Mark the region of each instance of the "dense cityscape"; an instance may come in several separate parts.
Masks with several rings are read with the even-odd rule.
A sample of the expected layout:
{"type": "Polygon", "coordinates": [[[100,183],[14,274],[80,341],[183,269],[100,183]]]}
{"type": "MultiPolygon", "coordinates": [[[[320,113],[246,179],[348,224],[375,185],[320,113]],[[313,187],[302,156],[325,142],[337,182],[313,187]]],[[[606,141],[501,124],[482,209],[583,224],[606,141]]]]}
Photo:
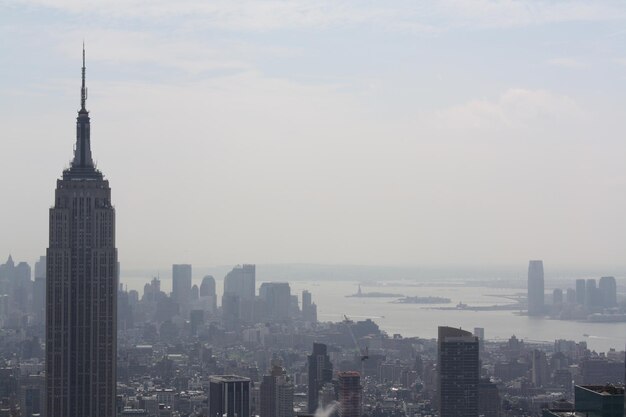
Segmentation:
{"type": "MultiPolygon", "coordinates": [[[[56,183],[55,197],[49,212],[48,247],[45,255],[32,264],[10,256],[0,267],[0,417],[465,417],[626,417],[624,394],[626,364],[623,344],[602,352],[589,346],[582,333],[575,341],[556,332],[551,341],[519,337],[513,325],[506,340],[490,337],[488,326],[465,329],[436,322],[426,323],[437,332],[437,338],[386,332],[377,317],[385,317],[371,302],[371,317],[354,317],[347,311],[341,320],[324,320],[315,288],[293,291],[293,282],[257,280],[257,265],[244,263],[235,266],[223,277],[195,273],[191,264],[172,264],[170,276],[147,279],[141,291],[128,287],[121,269],[116,242],[116,210],[108,181],[92,158],[90,114],[87,108],[85,46],[73,158],[56,183]]],[[[546,287],[543,260],[529,260],[525,294],[510,294],[511,303],[477,306],[461,302],[449,307],[450,297],[362,291],[360,282],[356,293],[344,296],[363,300],[385,298],[416,311],[453,311],[460,316],[479,311],[495,311],[504,323],[514,315],[530,320],[574,321],[591,332],[595,325],[610,323],[620,333],[626,320],[626,301],[618,291],[618,280],[612,276],[573,278],[563,288],[546,287]]]]}
{"type": "MultiPolygon", "coordinates": [[[[374,321],[345,318],[342,322],[319,322],[315,300],[309,290],[293,295],[288,282],[264,282],[257,286],[255,265],[237,265],[224,278],[224,291],[219,297],[214,276],[204,276],[199,286],[193,284],[192,265],[172,265],[172,293],[163,292],[158,277],[145,284],[142,292],[117,288],[117,392],[114,412],[119,416],[234,416],[289,417],[320,414],[347,416],[529,416],[550,413],[559,415],[577,410],[577,399],[597,394],[605,401],[613,401],[623,409],[624,351],[595,352],[588,349],[585,342],[557,339],[551,345],[519,339],[512,335],[508,341],[491,341],[484,336],[488,329],[476,328],[471,331],[440,326],[437,340],[386,334],[374,321]]],[[[35,263],[33,282],[30,265],[10,259],[0,267],[0,284],[2,289],[0,355],[2,359],[2,416],[35,416],[44,414],[45,378],[44,344],[45,256],[35,263]]],[[[590,295],[591,283],[582,295],[548,301],[543,292],[543,264],[531,260],[528,275],[530,307],[535,301],[535,314],[546,314],[561,305],[573,304],[567,308],[614,312],[624,306],[616,303],[615,290],[602,292],[603,284],[590,295]]],[[[601,283],[616,284],[614,280],[602,278],[601,283]]]]}

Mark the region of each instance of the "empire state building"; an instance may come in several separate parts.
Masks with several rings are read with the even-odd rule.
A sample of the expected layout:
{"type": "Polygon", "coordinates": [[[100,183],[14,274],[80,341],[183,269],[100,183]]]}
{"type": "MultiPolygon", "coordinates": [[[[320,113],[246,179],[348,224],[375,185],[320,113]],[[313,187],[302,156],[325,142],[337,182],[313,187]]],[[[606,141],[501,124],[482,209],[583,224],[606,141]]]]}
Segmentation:
{"type": "Polygon", "coordinates": [[[57,180],[54,205],[49,211],[49,246],[47,254],[46,313],[46,397],[45,408],[47,417],[115,417],[117,332],[116,323],[117,267],[117,250],[115,246],[115,211],[111,203],[111,192],[108,182],[93,162],[90,144],[90,117],[86,108],[87,90],[85,86],[85,53],[83,48],[81,107],[78,112],[74,156],[70,166],[63,171],[62,178],[57,180]]]}

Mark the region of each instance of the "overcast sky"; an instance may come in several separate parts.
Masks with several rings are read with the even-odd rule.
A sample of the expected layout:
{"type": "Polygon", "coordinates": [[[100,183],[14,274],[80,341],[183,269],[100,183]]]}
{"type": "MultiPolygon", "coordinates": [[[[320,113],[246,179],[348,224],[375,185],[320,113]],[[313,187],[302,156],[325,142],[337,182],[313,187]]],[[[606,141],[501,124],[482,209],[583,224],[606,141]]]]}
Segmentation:
{"type": "Polygon", "coordinates": [[[85,39],[94,159],[110,182],[117,211],[117,246],[123,267],[150,268],[185,262],[201,265],[241,263],[319,263],[401,265],[525,265],[528,259],[540,258],[548,265],[626,265],[626,4],[622,1],[488,1],[484,0],[392,1],[290,1],[122,0],[93,2],[82,0],[0,0],[0,260],[12,252],[15,259],[31,261],[45,252],[48,236],[48,209],[53,202],[55,182],[72,157],[80,87],[81,45],[85,39]]]}

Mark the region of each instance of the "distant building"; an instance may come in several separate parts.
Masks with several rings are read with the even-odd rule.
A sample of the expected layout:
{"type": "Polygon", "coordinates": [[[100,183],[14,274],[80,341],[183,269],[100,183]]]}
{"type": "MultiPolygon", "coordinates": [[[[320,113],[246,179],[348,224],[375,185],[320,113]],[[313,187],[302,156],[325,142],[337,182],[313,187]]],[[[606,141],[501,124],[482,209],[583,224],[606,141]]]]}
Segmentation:
{"type": "Polygon", "coordinates": [[[204,323],[204,311],[202,310],[191,310],[190,313],[190,327],[191,335],[197,335],[198,331],[200,328],[204,323]]]}
{"type": "Polygon", "coordinates": [[[234,325],[240,323],[254,323],[254,305],[256,290],[256,282],[255,265],[247,264],[235,266],[224,278],[224,291],[222,301],[224,322],[228,325],[234,325]]]}
{"type": "Polygon", "coordinates": [[[206,312],[213,314],[217,311],[217,303],[216,286],[214,277],[210,275],[206,275],[203,279],[199,288],[199,297],[197,301],[194,305],[194,308],[198,308],[202,309],[206,312]]]}
{"type": "Polygon", "coordinates": [[[209,417],[251,417],[250,408],[250,379],[243,377],[232,375],[223,375],[221,376],[211,376],[209,379],[209,417]]]}
{"type": "Polygon", "coordinates": [[[192,266],[188,264],[174,264],[172,267],[172,299],[178,303],[182,310],[187,310],[191,300],[192,276],[192,266]]]}
{"type": "Polygon", "coordinates": [[[549,378],[550,372],[545,352],[540,350],[533,350],[531,353],[531,378],[532,382],[535,387],[540,387],[547,386],[549,382],[549,378]]]}
{"type": "Polygon", "coordinates": [[[294,417],[294,411],[293,407],[294,397],[294,387],[283,368],[275,365],[272,369],[270,375],[265,375],[261,383],[260,390],[260,417],[294,417]]]}
{"type": "Polygon", "coordinates": [[[566,291],[566,302],[569,304],[576,304],[577,302],[576,294],[576,290],[571,288],[568,288],[566,291]]]}
{"type": "Polygon", "coordinates": [[[20,409],[23,416],[28,417],[39,414],[39,415],[43,415],[44,409],[45,379],[43,375],[28,375],[28,376],[20,378],[20,409]]]}
{"type": "Polygon", "coordinates": [[[265,282],[261,284],[259,291],[259,296],[265,303],[267,319],[280,321],[289,319],[290,315],[291,294],[290,285],[285,282],[265,282]]]}
{"type": "Polygon", "coordinates": [[[485,333],[484,328],[479,327],[475,327],[474,329],[474,333],[472,334],[478,338],[480,351],[481,353],[484,349],[484,343],[485,333]]]}
{"type": "Polygon", "coordinates": [[[338,390],[339,412],[339,417],[360,417],[362,408],[362,389],[360,383],[360,376],[359,372],[351,371],[346,371],[338,373],[338,390]]]}
{"type": "Polygon", "coordinates": [[[448,327],[438,327],[438,380],[437,395],[440,417],[478,417],[479,352],[479,340],[469,332],[460,329],[448,327]]]}
{"type": "Polygon", "coordinates": [[[308,356],[308,412],[312,414],[316,411],[319,405],[319,397],[320,391],[324,385],[324,384],[332,382],[333,371],[333,367],[327,352],[327,345],[319,343],[313,343],[313,353],[308,356]]]}
{"type": "Polygon", "coordinates": [[[586,288],[586,284],[584,279],[577,279],[576,282],[576,300],[577,304],[583,305],[585,304],[586,288]]]}
{"type": "Polygon", "coordinates": [[[599,281],[599,291],[601,298],[603,307],[609,308],[617,306],[617,289],[616,282],[615,278],[611,276],[601,277],[599,281]]]}
{"type": "Polygon", "coordinates": [[[606,417],[623,417],[624,403],[624,388],[612,385],[588,386],[575,386],[575,412],[584,413],[589,416],[606,417]]]}
{"type": "Polygon", "coordinates": [[[479,406],[478,404],[479,415],[485,417],[500,417],[502,412],[501,409],[501,399],[497,385],[487,380],[481,380],[478,386],[478,390],[479,406]]]}
{"type": "Polygon", "coordinates": [[[570,417],[574,416],[589,417],[623,417],[624,407],[624,388],[620,386],[608,385],[577,385],[575,388],[575,393],[574,410],[570,410],[564,411],[557,409],[544,410],[543,417],[570,417]]]}
{"type": "Polygon", "coordinates": [[[200,287],[200,294],[198,294],[202,297],[211,296],[216,296],[216,285],[214,277],[211,275],[206,275],[202,280],[200,287]]]}
{"type": "Polygon", "coordinates": [[[190,294],[190,298],[192,302],[195,302],[199,300],[199,288],[198,286],[194,284],[191,288],[190,294]]]}
{"type": "Polygon", "coordinates": [[[528,295],[528,315],[533,316],[539,316],[545,313],[544,297],[545,299],[544,290],[544,277],[543,262],[540,260],[531,260],[529,261],[527,291],[528,295]]]}
{"type": "Polygon", "coordinates": [[[624,384],[624,362],[617,362],[604,359],[588,359],[581,362],[581,369],[582,381],[584,385],[624,384]]]}
{"type": "Polygon", "coordinates": [[[33,283],[32,304],[33,308],[32,308],[35,318],[35,322],[40,323],[44,323],[45,319],[46,273],[46,257],[42,255],[35,264],[34,272],[35,278],[33,283]]]}
{"type": "Polygon", "coordinates": [[[317,322],[317,308],[316,304],[312,303],[312,294],[307,290],[302,291],[302,316],[303,320],[309,322],[313,322],[313,323],[317,322]]]}
{"type": "Polygon", "coordinates": [[[563,293],[562,289],[557,288],[553,290],[552,304],[555,305],[561,305],[563,302],[563,293]]]}
{"type": "Polygon", "coordinates": [[[46,278],[46,256],[40,256],[39,260],[35,262],[34,271],[34,278],[46,278]]]}
{"type": "Polygon", "coordinates": [[[600,298],[598,292],[595,279],[587,279],[585,286],[585,305],[587,308],[591,308],[595,307],[599,305],[598,300],[600,298]]]}

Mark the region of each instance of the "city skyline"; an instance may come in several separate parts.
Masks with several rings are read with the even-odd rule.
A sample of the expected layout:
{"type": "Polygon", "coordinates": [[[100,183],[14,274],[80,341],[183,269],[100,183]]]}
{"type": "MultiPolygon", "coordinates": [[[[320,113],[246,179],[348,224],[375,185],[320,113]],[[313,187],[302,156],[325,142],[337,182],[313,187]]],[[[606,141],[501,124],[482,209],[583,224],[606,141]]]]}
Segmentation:
{"type": "Polygon", "coordinates": [[[93,4],[72,0],[0,0],[0,35],[9,40],[0,46],[0,123],[5,151],[0,161],[0,194],[7,197],[0,225],[6,239],[0,239],[0,417],[572,417],[626,417],[626,228],[625,157],[626,107],[626,3],[615,0],[438,0],[383,2],[315,0],[185,0],[128,0],[93,4]],[[92,95],[87,90],[86,42],[94,50],[92,95]],[[68,131],[74,136],[72,159],[58,174],[61,158],[69,154],[68,131]],[[80,95],[78,77],[76,38],[83,38],[80,95]],[[78,101],[75,130],[67,116],[78,101]],[[47,235],[47,249],[40,251],[40,235],[47,235]],[[48,204],[47,225],[38,217],[48,204]]]}
{"type": "Polygon", "coordinates": [[[0,241],[0,252],[32,260],[43,254],[46,218],[41,209],[51,201],[50,179],[68,158],[59,150],[71,142],[72,130],[61,121],[76,105],[71,93],[72,71],[80,41],[85,38],[90,49],[97,120],[97,152],[109,178],[118,184],[116,203],[120,210],[118,242],[124,268],[151,268],[153,259],[168,259],[161,267],[180,262],[201,265],[283,263],[407,265],[515,265],[532,258],[550,259],[550,264],[576,267],[624,264],[626,224],[620,218],[626,207],[622,135],[625,5],[614,1],[576,2],[430,2],[387,5],[284,2],[274,14],[268,5],[235,2],[210,6],[193,0],[175,8],[163,3],[85,6],[70,1],[13,3],[2,3],[2,35],[13,42],[2,45],[3,72],[0,122],[8,152],[0,165],[0,192],[15,202],[5,208],[0,227],[13,241],[0,241]],[[37,173],[23,169],[31,161],[37,161],[37,173]],[[20,185],[10,181],[20,171],[20,185]],[[141,179],[149,171],[152,182],[141,179]]]}

